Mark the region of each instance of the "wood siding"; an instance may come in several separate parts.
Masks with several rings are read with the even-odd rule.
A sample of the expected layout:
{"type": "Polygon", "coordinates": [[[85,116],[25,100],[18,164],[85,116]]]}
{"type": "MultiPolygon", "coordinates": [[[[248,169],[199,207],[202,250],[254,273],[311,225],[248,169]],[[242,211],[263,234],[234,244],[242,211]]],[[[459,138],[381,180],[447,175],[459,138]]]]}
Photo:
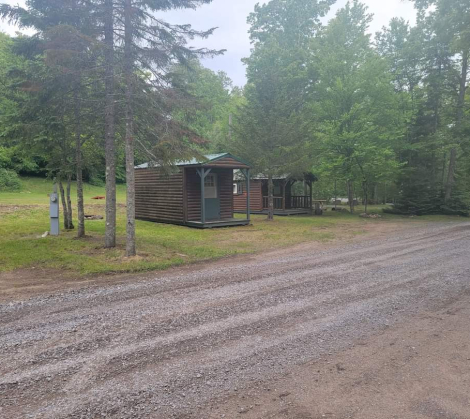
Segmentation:
{"type": "MultiPolygon", "coordinates": [[[[201,221],[201,181],[196,169],[192,167],[181,168],[179,173],[168,176],[159,168],[136,169],[136,219],[181,224],[201,221]]],[[[233,169],[227,168],[212,167],[212,173],[218,174],[218,196],[220,200],[220,211],[221,219],[232,219],[234,215],[233,176],[233,169]]]]}
{"type": "Polygon", "coordinates": [[[137,169],[135,175],[136,201],[136,218],[143,220],[160,221],[165,222],[184,223],[183,198],[183,173],[181,170],[179,173],[168,176],[159,168],[149,168],[147,169],[137,169]]]}
{"type": "Polygon", "coordinates": [[[186,168],[185,171],[186,180],[185,184],[186,192],[187,214],[187,221],[201,221],[201,181],[196,169],[194,168],[186,168]]]}
{"type": "MultiPolygon", "coordinates": [[[[250,180],[250,211],[262,211],[263,209],[262,184],[261,180],[250,180]]],[[[234,195],[234,210],[238,212],[246,212],[247,203],[247,199],[246,182],[243,182],[244,186],[244,192],[239,195],[234,195]]]]}

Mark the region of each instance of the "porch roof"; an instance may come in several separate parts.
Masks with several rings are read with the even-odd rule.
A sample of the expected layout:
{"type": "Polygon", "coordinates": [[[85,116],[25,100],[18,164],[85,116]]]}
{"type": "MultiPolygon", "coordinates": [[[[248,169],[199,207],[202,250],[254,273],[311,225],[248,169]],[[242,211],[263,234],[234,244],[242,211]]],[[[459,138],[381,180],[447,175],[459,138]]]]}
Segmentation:
{"type": "MultiPolygon", "coordinates": [[[[268,176],[267,176],[263,174],[253,174],[250,179],[257,180],[268,180],[268,176]]],[[[235,170],[234,175],[234,179],[237,180],[245,180],[244,176],[239,170],[235,170]]],[[[287,180],[290,176],[288,175],[274,175],[272,180],[287,180]]]]}

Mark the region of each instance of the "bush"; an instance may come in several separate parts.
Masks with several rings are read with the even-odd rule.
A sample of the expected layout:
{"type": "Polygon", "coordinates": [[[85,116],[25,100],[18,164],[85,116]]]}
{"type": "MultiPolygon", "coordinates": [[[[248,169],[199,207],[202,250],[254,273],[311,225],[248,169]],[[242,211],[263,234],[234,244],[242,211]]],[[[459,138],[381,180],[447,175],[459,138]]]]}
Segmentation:
{"type": "Polygon", "coordinates": [[[410,177],[403,184],[397,201],[393,208],[389,208],[382,210],[386,213],[401,215],[412,215],[416,216],[431,215],[457,215],[466,217],[470,216],[470,201],[468,198],[470,192],[466,186],[458,182],[454,187],[451,200],[446,203],[444,197],[444,187],[440,184],[434,184],[430,181],[431,175],[421,172],[420,176],[410,177]]]}
{"type": "Polygon", "coordinates": [[[21,182],[16,172],[6,169],[0,169],[0,191],[16,191],[21,189],[21,182]]]}
{"type": "Polygon", "coordinates": [[[88,183],[93,186],[101,187],[105,186],[105,180],[100,178],[99,176],[93,176],[88,179],[88,183]]]}
{"type": "Polygon", "coordinates": [[[39,175],[43,174],[46,163],[45,159],[40,156],[32,154],[28,154],[27,151],[23,150],[18,147],[12,147],[8,148],[0,146],[0,168],[5,169],[12,170],[20,174],[39,175]]]}

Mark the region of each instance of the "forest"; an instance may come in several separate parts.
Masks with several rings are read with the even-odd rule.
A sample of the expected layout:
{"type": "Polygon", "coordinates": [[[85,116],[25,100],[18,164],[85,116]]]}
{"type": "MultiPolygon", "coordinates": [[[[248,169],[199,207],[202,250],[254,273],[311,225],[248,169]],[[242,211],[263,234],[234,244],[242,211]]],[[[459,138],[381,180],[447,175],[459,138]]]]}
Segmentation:
{"type": "Polygon", "coordinates": [[[251,53],[245,60],[247,79],[245,87],[235,87],[226,73],[207,70],[202,61],[225,52],[191,46],[192,39],[213,36],[217,29],[196,30],[189,25],[173,24],[162,18],[163,12],[174,9],[197,8],[212,0],[28,0],[26,8],[0,4],[0,16],[6,21],[30,30],[33,34],[12,37],[0,33],[0,190],[20,189],[19,175],[32,175],[56,179],[60,188],[66,228],[74,228],[73,200],[77,199],[77,237],[85,237],[83,182],[106,186],[106,249],[116,246],[116,183],[127,184],[127,256],[136,255],[134,166],[150,160],[172,172],[175,162],[210,153],[229,152],[251,163],[254,173],[263,173],[270,179],[283,174],[302,175],[309,172],[315,174],[314,195],[318,200],[347,196],[352,213],[356,199],[369,204],[393,203],[387,211],[408,215],[451,214],[468,216],[470,211],[470,98],[467,91],[470,42],[470,2],[459,0],[413,0],[417,17],[415,25],[393,17],[388,26],[372,36],[368,30],[373,17],[359,0],[352,0],[325,24],[325,17],[336,0],[273,0],[256,6],[248,17],[251,53]],[[71,182],[77,183],[77,197],[71,197],[71,182]]]}

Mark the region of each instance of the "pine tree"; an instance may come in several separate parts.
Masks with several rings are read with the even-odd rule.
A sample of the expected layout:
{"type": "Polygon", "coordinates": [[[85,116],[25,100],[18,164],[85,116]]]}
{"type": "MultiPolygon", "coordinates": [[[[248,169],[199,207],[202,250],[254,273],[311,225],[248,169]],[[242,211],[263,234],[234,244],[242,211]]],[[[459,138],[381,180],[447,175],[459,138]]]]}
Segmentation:
{"type": "MultiPolygon", "coordinates": [[[[46,2],[39,0],[28,0],[26,10],[18,6],[13,7],[5,4],[0,5],[0,13],[3,18],[13,21],[24,27],[34,28],[37,32],[36,38],[31,38],[29,56],[42,53],[47,66],[63,70],[55,73],[56,78],[63,78],[71,88],[62,93],[63,97],[70,97],[72,102],[75,136],[75,157],[73,163],[77,185],[78,226],[77,237],[85,237],[85,222],[83,191],[82,122],[82,107],[83,79],[90,76],[91,68],[95,69],[96,62],[95,51],[93,43],[98,34],[97,23],[90,3],[79,0],[50,0],[46,2]]],[[[70,198],[71,173],[67,173],[67,198],[62,200],[69,205],[64,205],[64,215],[66,228],[73,228],[72,219],[72,208],[70,198]]],[[[52,84],[42,83],[43,90],[46,86],[53,86],[52,84]]],[[[60,183],[60,191],[64,192],[60,183]]],[[[55,83],[62,84],[61,80],[55,83]]]]}
{"type": "Polygon", "coordinates": [[[136,84],[145,81],[149,88],[158,91],[167,83],[166,72],[176,63],[185,64],[196,58],[215,54],[219,52],[202,49],[192,49],[187,46],[188,39],[196,37],[205,38],[213,33],[213,29],[206,31],[196,31],[188,25],[173,25],[166,22],[157,17],[157,13],[177,8],[195,8],[200,5],[210,3],[212,0],[171,0],[164,2],[153,0],[138,1],[134,0],[115,0],[117,21],[121,23],[122,34],[118,42],[122,47],[121,55],[123,59],[122,65],[125,83],[125,109],[126,127],[125,134],[126,156],[127,201],[126,246],[126,256],[135,256],[136,252],[135,235],[135,198],[134,175],[135,136],[138,129],[135,118],[136,98],[136,84]],[[151,77],[145,76],[145,72],[150,73],[151,77]]]}

